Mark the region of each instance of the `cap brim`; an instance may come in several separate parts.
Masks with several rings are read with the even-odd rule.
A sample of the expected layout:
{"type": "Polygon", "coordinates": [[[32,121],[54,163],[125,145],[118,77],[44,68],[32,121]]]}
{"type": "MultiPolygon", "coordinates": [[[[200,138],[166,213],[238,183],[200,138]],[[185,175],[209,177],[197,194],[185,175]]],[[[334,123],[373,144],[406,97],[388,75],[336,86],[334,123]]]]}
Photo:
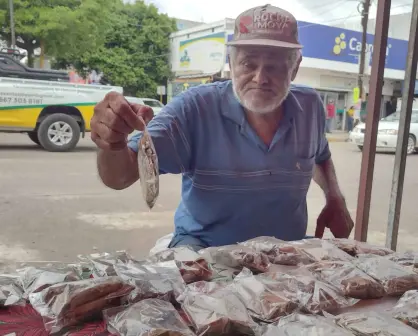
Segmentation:
{"type": "Polygon", "coordinates": [[[261,46],[274,47],[283,48],[298,49],[302,49],[303,47],[302,45],[283,41],[280,41],[268,39],[251,39],[247,40],[230,41],[225,45],[232,46],[261,46]]]}

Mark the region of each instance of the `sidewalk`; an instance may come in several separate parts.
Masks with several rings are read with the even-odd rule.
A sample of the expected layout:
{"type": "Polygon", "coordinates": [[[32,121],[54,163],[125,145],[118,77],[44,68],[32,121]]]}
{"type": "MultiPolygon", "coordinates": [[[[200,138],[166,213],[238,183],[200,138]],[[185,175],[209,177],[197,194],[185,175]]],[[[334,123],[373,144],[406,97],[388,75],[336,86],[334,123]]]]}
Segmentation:
{"type": "Polygon", "coordinates": [[[333,131],[332,133],[328,134],[326,134],[326,136],[328,140],[328,142],[346,142],[348,139],[348,132],[342,131],[333,131]]]}

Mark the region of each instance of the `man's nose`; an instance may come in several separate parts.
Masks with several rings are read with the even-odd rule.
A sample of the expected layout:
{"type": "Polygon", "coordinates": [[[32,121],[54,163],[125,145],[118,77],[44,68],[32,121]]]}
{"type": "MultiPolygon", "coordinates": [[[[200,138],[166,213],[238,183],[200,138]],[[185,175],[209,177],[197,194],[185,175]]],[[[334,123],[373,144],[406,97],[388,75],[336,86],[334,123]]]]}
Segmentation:
{"type": "Polygon", "coordinates": [[[253,81],[259,85],[267,84],[269,82],[268,78],[268,74],[265,68],[259,67],[256,71],[253,78],[253,81]]]}

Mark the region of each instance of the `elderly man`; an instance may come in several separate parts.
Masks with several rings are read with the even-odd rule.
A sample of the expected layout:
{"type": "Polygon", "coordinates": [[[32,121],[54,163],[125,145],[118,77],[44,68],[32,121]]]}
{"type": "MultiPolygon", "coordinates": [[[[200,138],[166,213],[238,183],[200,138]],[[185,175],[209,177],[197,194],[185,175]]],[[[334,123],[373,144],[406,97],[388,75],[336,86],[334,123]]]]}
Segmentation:
{"type": "Polygon", "coordinates": [[[203,85],[190,89],[174,99],[154,119],[150,108],[127,103],[121,94],[111,93],[97,106],[92,121],[92,138],[99,148],[98,157],[98,168],[101,179],[109,187],[120,190],[128,187],[139,179],[137,157],[139,133],[128,141],[128,136],[133,130],[143,128],[138,115],[149,121],[148,129],[156,148],[161,174],[182,174],[182,197],[174,218],[175,234],[170,246],[190,245],[197,250],[205,247],[231,244],[260,236],[273,236],[285,240],[297,240],[305,237],[307,228],[307,193],[312,177],[324,191],[326,204],[317,221],[316,235],[321,238],[327,226],[336,237],[348,237],[354,227],[338,184],[327,140],[324,134],[325,114],[323,105],[317,92],[311,88],[290,84],[297,74],[301,59],[297,20],[285,10],[268,5],[247,10],[236,19],[234,40],[229,43],[231,76],[232,81],[203,85]]]}

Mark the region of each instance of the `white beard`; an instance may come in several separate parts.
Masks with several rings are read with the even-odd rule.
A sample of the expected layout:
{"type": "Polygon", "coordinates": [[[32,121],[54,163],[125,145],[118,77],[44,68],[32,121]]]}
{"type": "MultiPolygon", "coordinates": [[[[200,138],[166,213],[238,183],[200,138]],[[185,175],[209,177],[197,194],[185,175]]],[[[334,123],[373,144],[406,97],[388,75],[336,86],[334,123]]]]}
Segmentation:
{"type": "Polygon", "coordinates": [[[232,77],[231,75],[233,90],[234,94],[239,103],[245,108],[250,111],[254,113],[261,114],[267,114],[276,111],[287,97],[290,91],[290,84],[285,91],[280,93],[273,99],[267,102],[265,101],[260,101],[258,102],[253,99],[249,98],[241,97],[236,90],[235,80],[233,75],[231,71],[232,77]]]}

